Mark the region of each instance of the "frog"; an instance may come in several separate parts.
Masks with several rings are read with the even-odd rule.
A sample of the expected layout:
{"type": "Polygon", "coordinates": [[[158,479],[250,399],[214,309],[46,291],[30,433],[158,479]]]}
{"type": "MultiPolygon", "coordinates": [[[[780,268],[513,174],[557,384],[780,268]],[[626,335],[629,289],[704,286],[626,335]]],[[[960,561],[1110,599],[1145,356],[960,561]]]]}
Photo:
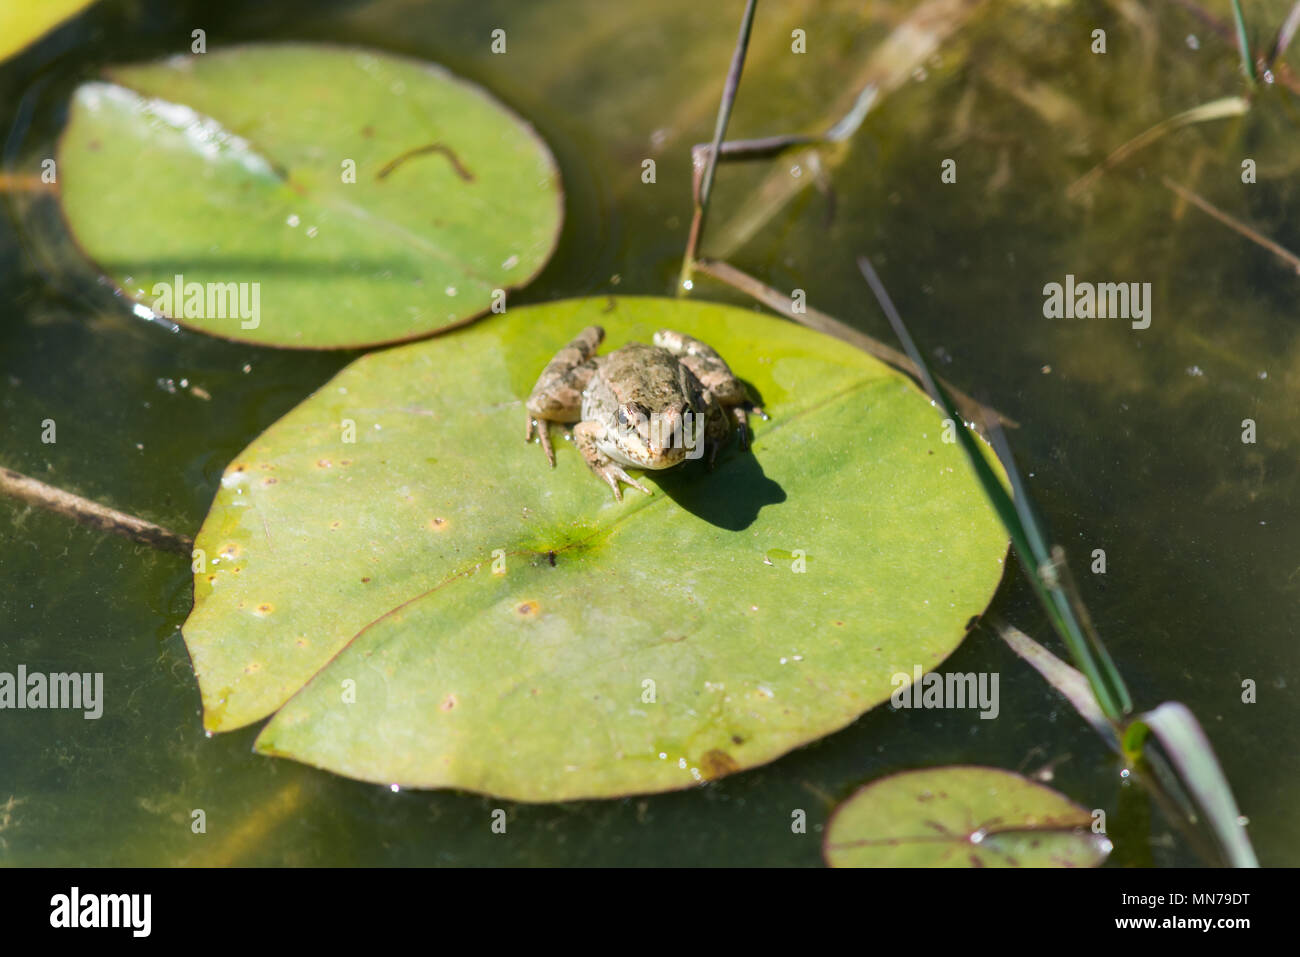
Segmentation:
{"type": "Polygon", "coordinates": [[[708,453],[708,467],[712,469],[719,450],[731,439],[733,421],[742,452],[750,448],[750,414],[769,418],[718,353],[702,341],[666,328],[654,333],[651,346],[635,341],[604,355],[596,355],[606,333],[600,325],[587,326],[548,362],[526,402],[526,441],[532,442],[534,431],[552,469],[556,463],[550,436],[550,424],[572,425],[572,440],[593,473],[610,487],[617,502],[623,501],[623,484],[651,496],[654,492],[628,474],[626,469],[664,470],[708,453]]]}

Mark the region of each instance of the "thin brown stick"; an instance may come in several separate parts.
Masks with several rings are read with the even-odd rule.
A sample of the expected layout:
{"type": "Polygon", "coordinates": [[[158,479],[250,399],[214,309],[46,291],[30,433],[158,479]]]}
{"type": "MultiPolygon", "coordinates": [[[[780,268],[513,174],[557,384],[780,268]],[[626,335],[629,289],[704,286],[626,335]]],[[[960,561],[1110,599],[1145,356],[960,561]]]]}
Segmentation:
{"type": "Polygon", "coordinates": [[[56,188],[54,184],[44,182],[40,177],[33,175],[8,173],[0,172],[0,192],[53,192],[56,188]]]}
{"type": "MultiPolygon", "coordinates": [[[[806,305],[804,312],[796,313],[790,298],[735,267],[718,260],[700,259],[695,263],[698,270],[750,296],[777,312],[805,326],[851,344],[918,381],[921,377],[920,372],[908,356],[897,350],[829,315],[806,305]]],[[[1006,428],[1019,428],[1018,423],[981,403],[944,380],[940,380],[957,405],[964,418],[983,432],[984,414],[986,409],[1006,428]]]]}
{"type": "Polygon", "coordinates": [[[1191,203],[1209,215],[1252,242],[1271,252],[1290,266],[1296,273],[1300,275],[1300,257],[1210,203],[1191,190],[1172,180],[1167,176],[1161,176],[1165,186],[1183,199],[1191,203]]]}
{"type": "Polygon", "coordinates": [[[1223,39],[1234,42],[1233,29],[1228,22],[1219,18],[1191,0],[1173,0],[1223,39]]]}
{"type": "Polygon", "coordinates": [[[1247,98],[1232,96],[1219,99],[1182,112],[1167,118],[1130,139],[1114,150],[1103,160],[1069,186],[1066,191],[1067,197],[1073,200],[1078,198],[1093,186],[1104,173],[1134,153],[1139,151],[1171,132],[1189,125],[1243,115],[1250,109],[1250,102],[1247,98]]]}
{"type": "Polygon", "coordinates": [[[142,544],[187,555],[191,553],[193,540],[147,521],[107,507],[44,483],[4,467],[0,467],[0,493],[65,516],[92,527],[122,535],[142,544]]]}
{"type": "Polygon", "coordinates": [[[713,185],[716,168],[725,134],[740,82],[758,0],[747,0],[732,60],[727,74],[716,120],[714,135],[701,172],[696,158],[696,199],[678,286],[679,295],[688,289],[713,185]]]}

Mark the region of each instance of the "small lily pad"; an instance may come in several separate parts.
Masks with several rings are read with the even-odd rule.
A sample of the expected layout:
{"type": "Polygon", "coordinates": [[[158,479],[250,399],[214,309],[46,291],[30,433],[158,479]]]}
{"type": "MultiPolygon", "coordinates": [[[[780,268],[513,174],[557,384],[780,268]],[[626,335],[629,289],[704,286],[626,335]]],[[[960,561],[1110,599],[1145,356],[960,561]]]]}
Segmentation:
{"type": "Polygon", "coordinates": [[[679,300],[595,298],[514,309],[448,335],[361,357],[255,440],[228,468],[198,539],[194,608],[183,629],[202,691],[206,728],[227,731],[274,714],[255,747],[364,780],[422,787],[452,787],[536,802],[679,789],[764,762],[838,729],[891,695],[896,674],[937,666],[964,638],[967,620],[984,609],[1001,576],[1008,541],[955,446],[942,441],[942,423],[929,401],[907,378],[839,341],[748,310],[679,300]],[[620,504],[557,433],[554,470],[537,445],[524,443],[524,400],[545,363],[583,327],[603,325],[606,351],[670,327],[708,342],[758,392],[772,419],[756,422],[752,452],[731,441],[710,473],[702,461],[639,476],[655,494],[628,493],[620,504]]]}
{"type": "Polygon", "coordinates": [[[91,4],[93,0],[0,0],[0,61],[5,60],[22,50],[91,4]]]}
{"type": "Polygon", "coordinates": [[[109,68],[104,79],[77,88],[59,150],[58,169],[63,212],[79,245],[133,304],[212,335],[266,345],[312,348],[355,347],[411,339],[466,322],[488,311],[509,289],[524,285],[544,266],[554,248],[562,221],[562,196],[555,160],[532,128],[482,90],[435,65],[360,49],[290,44],[241,46],[149,64],[109,68]]]}
{"type": "Polygon", "coordinates": [[[865,785],[837,808],[826,830],[824,852],[828,864],[838,867],[1065,867],[1098,866],[1108,857],[1112,844],[1105,835],[1092,833],[1092,815],[1057,792],[1012,773],[993,768],[956,766],[899,773],[865,785]]]}

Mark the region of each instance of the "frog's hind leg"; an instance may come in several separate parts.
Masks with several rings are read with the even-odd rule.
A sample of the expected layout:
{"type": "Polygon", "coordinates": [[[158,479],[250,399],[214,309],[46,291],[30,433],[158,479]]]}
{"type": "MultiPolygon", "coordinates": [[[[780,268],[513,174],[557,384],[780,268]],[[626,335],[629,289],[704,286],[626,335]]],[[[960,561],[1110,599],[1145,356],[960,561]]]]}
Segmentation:
{"type": "Polygon", "coordinates": [[[598,326],[591,326],[582,330],[577,337],[555,355],[543,370],[526,403],[526,441],[531,441],[533,431],[536,426],[541,445],[551,466],[556,465],[549,433],[549,422],[569,423],[579,421],[581,414],[581,396],[595,370],[593,358],[604,336],[604,330],[598,326]]]}
{"type": "Polygon", "coordinates": [[[727,364],[715,350],[701,341],[671,330],[664,329],[655,333],[653,340],[656,345],[680,357],[681,361],[713,396],[735,416],[742,449],[747,449],[749,444],[748,406],[760,417],[766,419],[767,415],[759,405],[753,403],[745,386],[732,372],[727,364]]]}
{"type": "Polygon", "coordinates": [[[594,422],[580,422],[573,430],[574,443],[593,472],[610,486],[617,501],[622,501],[622,492],[620,482],[625,483],[648,495],[653,495],[653,492],[628,475],[624,469],[601,451],[596,444],[596,440],[603,432],[603,426],[594,422]]]}

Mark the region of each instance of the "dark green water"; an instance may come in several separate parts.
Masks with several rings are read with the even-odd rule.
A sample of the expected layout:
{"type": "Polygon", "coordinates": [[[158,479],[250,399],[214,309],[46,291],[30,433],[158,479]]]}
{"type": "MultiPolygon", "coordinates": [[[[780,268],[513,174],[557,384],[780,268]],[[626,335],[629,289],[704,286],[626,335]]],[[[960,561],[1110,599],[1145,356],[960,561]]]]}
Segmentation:
{"type": "MultiPolygon", "coordinates": [[[[805,288],[810,303],[888,342],[888,328],[852,265],[866,252],[946,377],[1021,422],[1011,439],[1049,528],[1074,557],[1086,600],[1140,707],[1178,699],[1196,711],[1220,756],[1265,865],[1300,864],[1294,615],[1300,595],[1300,539],[1294,534],[1300,370],[1293,270],[1195,209],[1181,210],[1160,176],[1183,182],[1285,247],[1299,250],[1295,94],[1270,88],[1245,117],[1179,130],[1102,178],[1089,205],[1068,201],[1065,188],[1121,142],[1175,112],[1243,90],[1233,46],[1171,3],[1129,22],[1105,3],[1019,3],[983,9],[905,84],[883,96],[830,175],[833,199],[807,189],[728,258],[777,289],[805,288]],[[1140,332],[1117,320],[1045,320],[1042,286],[1065,278],[1152,283],[1152,326],[1140,332]],[[1087,574],[1087,554],[1105,548],[1107,574],[1087,574]],[[942,159],[957,159],[958,183],[940,183],[942,159]],[[1258,183],[1241,184],[1241,159],[1257,160],[1258,183]],[[1107,30],[1108,54],[1088,51],[1095,28],[1107,30]],[[1242,704],[1242,681],[1258,684],[1258,703],[1242,704]],[[1240,441],[1244,418],[1257,421],[1257,442],[1240,441]]],[[[876,709],[842,732],[769,765],[686,793],[604,802],[522,807],[455,793],[394,792],[249,753],[256,728],[207,739],[180,627],[191,605],[187,562],[0,501],[0,670],[102,671],[111,694],[100,721],[65,712],[0,712],[0,860],[12,864],[818,864],[820,831],[831,806],[863,782],[898,769],[958,763],[1055,772],[1051,784],[1084,806],[1107,809],[1119,864],[1194,863],[1165,822],[1122,791],[1117,764],[1075,713],[991,634],[977,630],[944,670],[1001,672],[1002,715],[876,709]],[[810,834],[790,834],[790,809],[807,809],[810,834]],[[508,837],[490,833],[489,812],[508,809],[508,837]],[[206,810],[208,835],[190,834],[190,810],[206,810]]],[[[6,169],[30,169],[51,152],[70,91],[102,65],[183,51],[197,25],[214,45],[264,39],[340,40],[439,61],[486,88],[537,125],[560,161],[567,196],[565,229],[551,266],[511,304],[606,292],[671,294],[690,217],[688,145],[707,138],[742,3],[494,2],[175,3],[103,1],[81,20],[0,69],[0,117],[6,169]],[[506,28],[510,53],[490,55],[488,34],[506,28]],[[657,159],[657,183],[640,182],[644,158],[657,159]]],[[[225,464],[253,438],[355,355],[282,352],[232,344],[133,320],[72,253],[49,197],[8,194],[0,238],[0,463],[191,534],[199,527],[225,464]],[[184,379],[203,386],[211,402],[158,383],[184,379]],[[40,443],[42,419],[57,420],[57,444],[40,443]]],[[[814,130],[911,5],[793,2],[761,8],[731,135],[814,130]],[[809,53],[789,53],[792,28],[807,30],[809,53]]],[[[729,219],[782,160],[721,169],[709,237],[725,241],[729,219]]],[[[1044,641],[1048,630],[1022,580],[1008,578],[992,609],[1044,641]]],[[[1288,4],[1250,5],[1262,47],[1288,4]]],[[[748,305],[743,295],[704,279],[694,295],[748,305]]]]}

